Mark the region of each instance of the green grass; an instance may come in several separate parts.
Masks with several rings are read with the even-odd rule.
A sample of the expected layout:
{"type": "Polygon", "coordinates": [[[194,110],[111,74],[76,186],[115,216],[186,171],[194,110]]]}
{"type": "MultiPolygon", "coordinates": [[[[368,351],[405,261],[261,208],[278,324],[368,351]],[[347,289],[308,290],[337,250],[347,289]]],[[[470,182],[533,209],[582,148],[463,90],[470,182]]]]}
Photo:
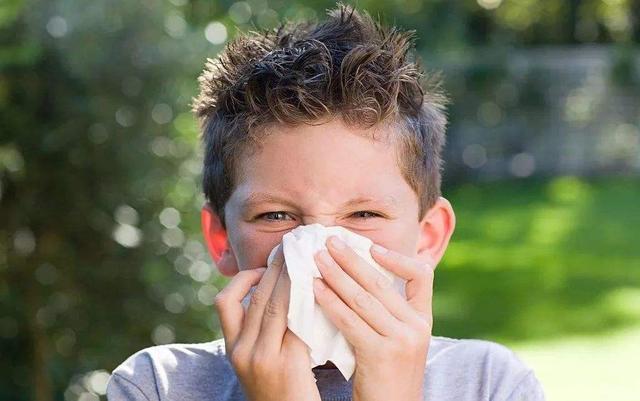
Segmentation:
{"type": "Polygon", "coordinates": [[[640,355],[640,179],[612,179],[588,181],[571,177],[564,177],[545,181],[538,180],[467,185],[456,188],[445,194],[452,203],[457,216],[457,229],[443,261],[436,270],[434,301],[434,334],[458,338],[481,338],[500,342],[512,348],[525,363],[534,369],[549,401],[637,400],[640,389],[637,374],[640,355]]]}
{"type": "Polygon", "coordinates": [[[546,181],[532,180],[463,185],[445,193],[456,211],[457,227],[444,259],[436,271],[434,301],[434,334],[460,338],[484,338],[506,343],[549,340],[571,335],[604,335],[608,332],[640,324],[640,179],[605,179],[589,181],[572,177],[562,177],[546,181]]]}

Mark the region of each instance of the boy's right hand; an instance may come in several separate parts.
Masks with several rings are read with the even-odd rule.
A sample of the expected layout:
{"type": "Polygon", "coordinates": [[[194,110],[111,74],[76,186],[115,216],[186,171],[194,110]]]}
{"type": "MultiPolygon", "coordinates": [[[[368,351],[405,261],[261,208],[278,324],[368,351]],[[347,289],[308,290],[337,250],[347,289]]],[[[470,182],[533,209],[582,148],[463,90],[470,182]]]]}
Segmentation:
{"type": "MultiPolygon", "coordinates": [[[[215,305],[220,319],[225,342],[226,353],[242,385],[246,397],[251,401],[291,401],[296,400],[317,401],[321,399],[313,375],[307,347],[296,335],[287,328],[287,317],[290,287],[290,281],[281,263],[273,263],[271,267],[239,271],[229,283],[215,298],[215,305]],[[245,311],[241,302],[255,283],[259,283],[250,298],[249,308],[245,311]]],[[[284,259],[281,244],[274,258],[279,261],[284,259]]]]}

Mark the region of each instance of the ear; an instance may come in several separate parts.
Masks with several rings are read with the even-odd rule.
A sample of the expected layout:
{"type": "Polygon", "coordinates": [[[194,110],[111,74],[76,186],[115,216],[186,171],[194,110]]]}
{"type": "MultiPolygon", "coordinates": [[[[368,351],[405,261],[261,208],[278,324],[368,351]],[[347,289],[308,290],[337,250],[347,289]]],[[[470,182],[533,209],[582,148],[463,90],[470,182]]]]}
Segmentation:
{"type": "Polygon", "coordinates": [[[455,215],[452,207],[448,200],[440,196],[435,204],[428,210],[423,218],[420,222],[420,232],[417,246],[418,246],[417,252],[418,258],[426,262],[433,263],[435,268],[442,258],[455,228],[455,215]]]}
{"type": "Polygon", "coordinates": [[[208,202],[202,207],[201,214],[201,224],[204,238],[211,256],[221,274],[232,277],[239,271],[236,258],[232,250],[228,245],[228,236],[222,225],[221,219],[213,210],[212,206],[208,202]]]}

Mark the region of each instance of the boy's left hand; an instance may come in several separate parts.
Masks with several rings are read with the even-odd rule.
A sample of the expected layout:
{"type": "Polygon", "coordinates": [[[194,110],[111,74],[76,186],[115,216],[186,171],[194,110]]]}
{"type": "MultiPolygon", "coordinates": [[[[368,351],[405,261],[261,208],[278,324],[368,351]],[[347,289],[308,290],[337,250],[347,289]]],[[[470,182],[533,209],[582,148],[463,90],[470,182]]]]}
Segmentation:
{"type": "Polygon", "coordinates": [[[339,250],[330,239],[338,237],[332,236],[327,242],[328,251],[317,252],[315,259],[324,280],[314,279],[314,292],[316,300],[327,316],[353,347],[356,360],[353,389],[353,401],[372,401],[383,400],[414,401],[423,400],[423,382],[433,320],[432,312],[433,263],[427,264],[390,250],[381,255],[371,250],[372,258],[385,269],[406,280],[406,299],[393,288],[389,280],[347,246],[339,250]],[[328,257],[328,263],[323,263],[320,256],[324,252],[328,257]],[[327,285],[321,289],[323,280],[327,285]]]}

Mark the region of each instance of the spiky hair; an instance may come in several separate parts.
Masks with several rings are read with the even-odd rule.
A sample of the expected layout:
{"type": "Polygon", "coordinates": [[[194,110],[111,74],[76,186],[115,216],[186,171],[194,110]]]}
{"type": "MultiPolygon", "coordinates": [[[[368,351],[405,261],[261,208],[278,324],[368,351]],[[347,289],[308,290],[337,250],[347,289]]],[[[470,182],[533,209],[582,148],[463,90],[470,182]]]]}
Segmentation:
{"type": "Polygon", "coordinates": [[[413,57],[414,32],[387,27],[349,6],[339,4],[337,8],[328,12],[328,18],[320,23],[282,24],[279,28],[269,31],[240,34],[214,59],[208,59],[204,70],[199,78],[200,92],[193,102],[193,111],[200,120],[205,151],[203,178],[203,192],[220,217],[224,217],[224,205],[232,193],[238,161],[242,151],[259,144],[267,125],[277,123],[289,125],[314,124],[339,116],[348,126],[371,127],[384,123],[397,125],[398,161],[404,177],[420,198],[420,218],[440,194],[441,149],[444,143],[446,97],[442,93],[437,76],[427,77],[413,57]]]}

